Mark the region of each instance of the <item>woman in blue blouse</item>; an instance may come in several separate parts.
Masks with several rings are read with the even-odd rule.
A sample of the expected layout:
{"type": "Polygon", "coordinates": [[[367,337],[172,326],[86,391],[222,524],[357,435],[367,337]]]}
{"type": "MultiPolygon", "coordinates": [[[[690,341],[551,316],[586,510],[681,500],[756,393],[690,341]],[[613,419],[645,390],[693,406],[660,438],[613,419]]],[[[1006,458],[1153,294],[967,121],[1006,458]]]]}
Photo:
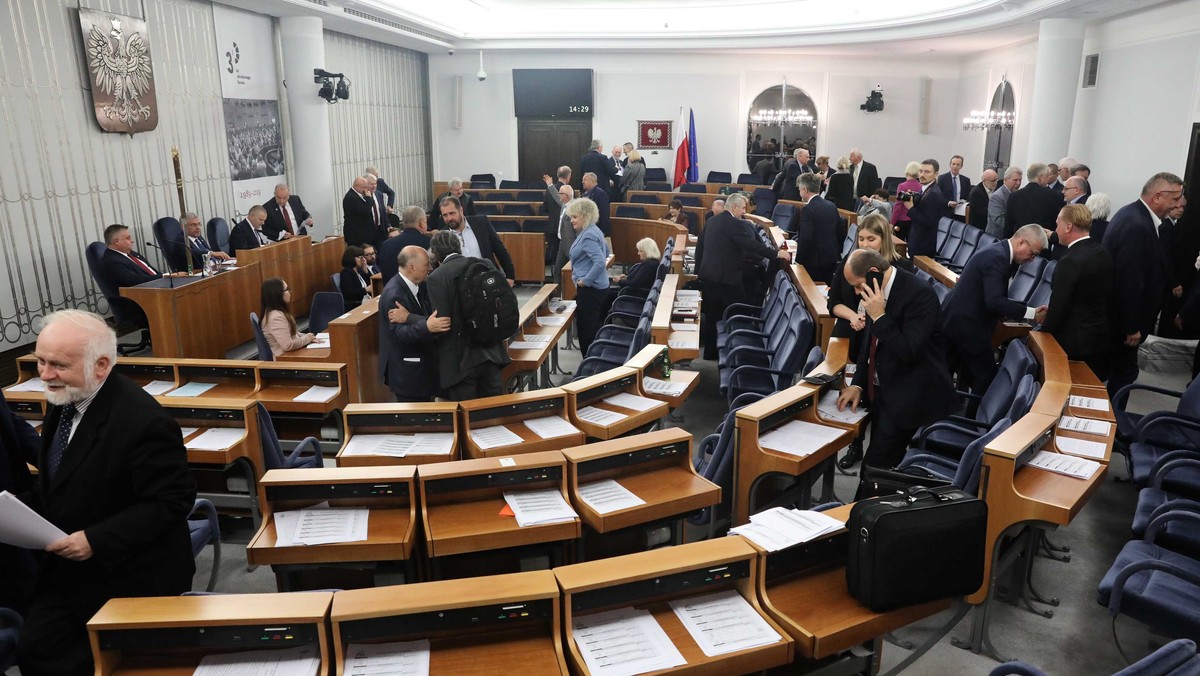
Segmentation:
{"type": "Polygon", "coordinates": [[[608,297],[609,279],[606,266],[607,248],[603,233],[597,225],[599,214],[598,206],[590,199],[578,198],[568,203],[564,209],[577,235],[569,250],[573,281],[576,287],[576,306],[575,318],[581,349],[581,354],[585,355],[603,319],[608,297]]]}

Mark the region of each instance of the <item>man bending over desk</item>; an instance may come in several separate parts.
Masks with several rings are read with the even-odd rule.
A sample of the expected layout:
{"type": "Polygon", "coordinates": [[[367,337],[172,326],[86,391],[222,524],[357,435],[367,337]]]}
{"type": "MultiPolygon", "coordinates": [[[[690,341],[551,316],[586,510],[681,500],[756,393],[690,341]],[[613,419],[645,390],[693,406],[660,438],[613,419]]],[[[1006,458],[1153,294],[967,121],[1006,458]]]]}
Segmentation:
{"type": "Polygon", "coordinates": [[[111,372],[116,360],[116,336],[98,315],[78,310],[64,310],[48,315],[34,351],[50,408],[45,420],[38,465],[38,484],[20,499],[68,535],[45,547],[33,600],[18,642],[19,665],[23,676],[92,674],[93,664],[86,623],[111,597],[174,596],[190,590],[194,567],[186,519],[197,495],[178,425],[150,395],[124,376],[111,372]]]}
{"type": "Polygon", "coordinates": [[[397,258],[399,273],[385,285],[380,302],[380,368],[381,378],[399,402],[426,402],[432,400],[438,384],[435,339],[438,334],[447,332],[450,328],[450,317],[438,317],[438,311],[433,311],[425,281],[432,269],[428,250],[412,244],[401,250],[397,258]]]}

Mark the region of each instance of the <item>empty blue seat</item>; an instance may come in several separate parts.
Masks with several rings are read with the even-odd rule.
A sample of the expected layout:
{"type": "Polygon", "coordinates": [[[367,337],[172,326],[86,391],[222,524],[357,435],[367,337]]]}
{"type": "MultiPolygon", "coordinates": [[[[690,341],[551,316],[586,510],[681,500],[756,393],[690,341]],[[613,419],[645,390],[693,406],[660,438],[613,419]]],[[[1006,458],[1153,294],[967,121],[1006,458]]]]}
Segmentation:
{"type": "Polygon", "coordinates": [[[210,576],[206,591],[212,592],[218,579],[221,550],[219,523],[216,510],[212,502],[203,498],[197,498],[194,503],[193,509],[188,518],[188,522],[193,558],[197,557],[207,544],[213,544],[214,552],[210,576]]]}
{"type": "Polygon", "coordinates": [[[720,183],[727,184],[732,183],[732,176],[731,172],[710,171],[707,175],[705,183],[720,183]]]}
{"type": "Polygon", "coordinates": [[[624,205],[620,205],[616,207],[614,216],[620,218],[634,218],[643,219],[647,218],[645,208],[640,206],[624,205]]]}
{"type": "Polygon", "coordinates": [[[777,201],[777,197],[773,191],[768,187],[764,188],[756,188],[752,194],[752,199],[754,206],[754,213],[765,218],[771,218],[777,201]]]}
{"type": "Polygon", "coordinates": [[[679,193],[696,193],[703,194],[707,193],[707,187],[705,184],[695,183],[687,183],[679,185],[679,193]]]}
{"type": "Polygon", "coordinates": [[[513,203],[504,205],[503,210],[503,214],[507,216],[533,216],[533,208],[531,204],[527,203],[513,203]]]}
{"type": "Polygon", "coordinates": [[[496,179],[493,174],[487,173],[489,174],[473,174],[470,178],[471,188],[493,189],[496,188],[496,179]]]}
{"type": "Polygon", "coordinates": [[[651,194],[639,193],[641,194],[634,194],[629,196],[628,200],[630,203],[649,204],[660,204],[659,198],[655,195],[651,194]]]}
{"type": "Polygon", "coordinates": [[[1047,263],[1047,259],[1037,256],[1028,261],[1020,266],[1009,284],[1008,295],[1010,299],[1028,305],[1029,300],[1037,286],[1038,282],[1047,263]]]}
{"type": "Polygon", "coordinates": [[[685,207],[700,207],[702,204],[701,199],[696,195],[679,195],[675,198],[685,207]]]}
{"type": "Polygon", "coordinates": [[[795,212],[796,206],[790,203],[777,203],[774,208],[771,218],[776,226],[786,231],[788,228],[795,212]]]}
{"type": "Polygon", "coordinates": [[[489,215],[487,216],[498,215],[501,213],[499,205],[493,202],[485,202],[482,201],[474,203],[475,209],[477,215],[489,215]]]}
{"type": "Polygon", "coordinates": [[[663,182],[667,181],[667,177],[665,169],[660,167],[654,168],[647,167],[645,171],[645,181],[656,181],[663,182]]]}
{"type": "Polygon", "coordinates": [[[742,173],[738,175],[736,183],[744,185],[761,185],[762,181],[759,175],[751,173],[742,173]]]}
{"type": "Polygon", "coordinates": [[[664,180],[660,181],[650,180],[649,173],[650,170],[647,170],[647,179],[645,185],[645,190],[649,191],[666,192],[672,191],[672,187],[671,183],[664,180]]]}

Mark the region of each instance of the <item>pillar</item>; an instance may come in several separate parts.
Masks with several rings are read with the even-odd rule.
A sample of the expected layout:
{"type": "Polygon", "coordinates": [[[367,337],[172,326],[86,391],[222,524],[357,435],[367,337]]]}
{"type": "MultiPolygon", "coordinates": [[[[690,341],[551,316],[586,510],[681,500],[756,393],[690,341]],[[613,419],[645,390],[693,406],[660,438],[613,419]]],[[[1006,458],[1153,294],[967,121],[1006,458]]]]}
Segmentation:
{"type": "Polygon", "coordinates": [[[319,86],[313,82],[313,69],[325,67],[323,21],[318,17],[289,16],[279,18],[282,49],[283,71],[287,87],[288,107],[294,163],[294,172],[290,180],[291,191],[303,198],[314,222],[314,228],[309,231],[317,239],[340,232],[341,224],[334,222],[334,201],[342,194],[334,190],[328,103],[316,95],[319,86]]]}
{"type": "Polygon", "coordinates": [[[1032,99],[1027,114],[1016,123],[1029,125],[1029,139],[1025,162],[1054,162],[1068,154],[1076,97],[1079,87],[1085,25],[1080,21],[1068,19],[1045,19],[1040,22],[1032,99]]]}

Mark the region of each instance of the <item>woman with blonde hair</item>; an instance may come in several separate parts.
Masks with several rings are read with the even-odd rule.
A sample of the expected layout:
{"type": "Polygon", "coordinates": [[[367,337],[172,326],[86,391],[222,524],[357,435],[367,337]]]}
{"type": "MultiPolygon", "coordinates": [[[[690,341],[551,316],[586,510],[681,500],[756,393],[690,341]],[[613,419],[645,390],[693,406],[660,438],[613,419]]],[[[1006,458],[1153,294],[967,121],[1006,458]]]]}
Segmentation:
{"type": "MultiPolygon", "coordinates": [[[[894,233],[902,240],[906,241],[911,227],[911,220],[908,215],[908,209],[905,203],[897,199],[893,204],[892,216],[891,221],[894,233]]],[[[897,187],[897,194],[905,192],[912,192],[921,193],[922,187],[918,179],[920,167],[918,162],[913,161],[907,164],[905,170],[906,180],[897,187]]]]}

